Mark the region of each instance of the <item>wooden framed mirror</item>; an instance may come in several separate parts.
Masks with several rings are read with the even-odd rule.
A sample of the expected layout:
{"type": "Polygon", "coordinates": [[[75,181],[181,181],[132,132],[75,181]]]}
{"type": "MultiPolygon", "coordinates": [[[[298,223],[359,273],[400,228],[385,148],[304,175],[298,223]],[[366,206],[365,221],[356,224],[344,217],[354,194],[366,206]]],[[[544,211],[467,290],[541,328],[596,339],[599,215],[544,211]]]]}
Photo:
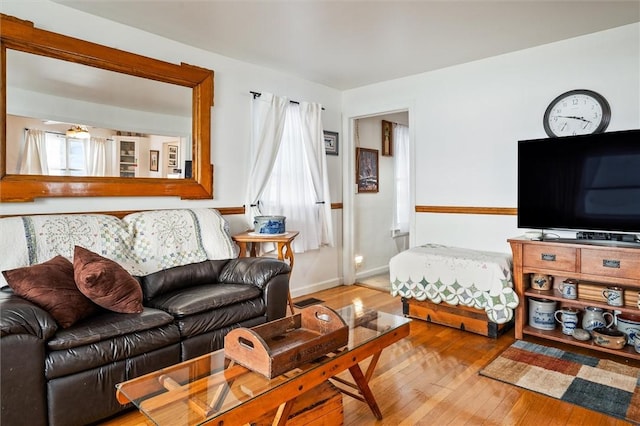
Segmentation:
{"type": "Polygon", "coordinates": [[[0,128],[0,202],[30,201],[43,197],[147,196],[176,196],[186,199],[200,199],[213,198],[213,167],[210,161],[211,109],[213,105],[214,71],[182,63],[178,65],[36,28],[32,22],[5,15],[0,15],[1,106],[0,115],[3,119],[0,128]],[[186,88],[191,91],[191,120],[190,175],[182,179],[139,177],[133,178],[114,176],[105,177],[83,176],[60,176],[8,173],[7,160],[7,67],[11,65],[7,63],[7,51],[14,51],[95,68],[120,74],[186,88]]]}

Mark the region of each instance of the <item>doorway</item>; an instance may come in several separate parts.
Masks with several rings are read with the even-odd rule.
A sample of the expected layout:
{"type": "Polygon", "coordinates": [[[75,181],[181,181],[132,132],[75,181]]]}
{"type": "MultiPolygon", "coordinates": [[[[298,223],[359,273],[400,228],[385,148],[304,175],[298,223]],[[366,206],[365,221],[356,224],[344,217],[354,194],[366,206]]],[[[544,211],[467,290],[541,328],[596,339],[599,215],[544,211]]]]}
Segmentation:
{"type": "MultiPolygon", "coordinates": [[[[401,156],[393,148],[398,141],[393,140],[395,126],[409,126],[409,111],[405,110],[355,118],[353,122],[354,132],[353,137],[354,153],[359,148],[366,150],[368,156],[373,152],[377,160],[377,187],[373,190],[362,191],[356,181],[356,191],[353,195],[352,212],[353,225],[351,230],[353,249],[351,260],[354,271],[354,283],[385,291],[390,291],[390,285],[388,264],[390,259],[396,254],[409,248],[410,232],[406,223],[401,231],[398,226],[395,212],[396,198],[396,173],[399,161],[408,162],[407,155],[401,156]]],[[[405,193],[412,193],[407,179],[404,188],[405,193]]],[[[410,175],[411,166],[408,164],[402,168],[410,175]]],[[[408,130],[403,137],[407,137],[408,130]]],[[[357,156],[354,163],[358,163],[357,156]]],[[[412,218],[405,221],[411,222],[412,218]]]]}

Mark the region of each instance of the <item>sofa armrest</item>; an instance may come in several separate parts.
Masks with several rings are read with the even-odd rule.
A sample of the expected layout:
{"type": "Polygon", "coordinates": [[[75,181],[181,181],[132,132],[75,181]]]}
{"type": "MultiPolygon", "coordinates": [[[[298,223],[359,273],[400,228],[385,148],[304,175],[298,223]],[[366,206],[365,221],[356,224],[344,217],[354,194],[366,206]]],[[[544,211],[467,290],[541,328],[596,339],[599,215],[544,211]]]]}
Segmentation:
{"type": "Polygon", "coordinates": [[[244,257],[229,260],[220,273],[219,278],[219,283],[234,284],[250,284],[258,287],[263,290],[270,280],[279,275],[289,275],[291,270],[289,266],[286,262],[272,258],[262,257],[244,257]]]}
{"type": "Polygon", "coordinates": [[[286,262],[272,258],[260,257],[246,257],[233,259],[228,262],[220,273],[219,279],[221,283],[249,284],[259,287],[263,292],[263,298],[267,310],[265,315],[268,322],[285,317],[286,315],[289,291],[289,278],[291,270],[289,266],[286,262]]]}
{"type": "Polygon", "coordinates": [[[0,337],[22,334],[27,334],[46,341],[56,333],[58,326],[53,317],[43,309],[36,305],[14,294],[9,290],[3,289],[0,293],[0,337]]]}
{"type": "Polygon", "coordinates": [[[44,360],[47,340],[54,335],[58,327],[52,316],[36,305],[3,289],[0,293],[0,386],[4,391],[0,393],[0,424],[14,424],[47,425],[46,388],[44,370],[44,360]]]}

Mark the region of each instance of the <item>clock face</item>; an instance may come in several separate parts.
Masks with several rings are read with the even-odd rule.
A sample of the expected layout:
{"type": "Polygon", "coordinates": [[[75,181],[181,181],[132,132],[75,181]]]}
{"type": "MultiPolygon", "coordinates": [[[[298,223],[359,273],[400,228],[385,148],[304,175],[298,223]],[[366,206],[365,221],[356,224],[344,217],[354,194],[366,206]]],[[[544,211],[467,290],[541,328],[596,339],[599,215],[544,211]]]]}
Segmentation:
{"type": "Polygon", "coordinates": [[[544,114],[544,129],[550,137],[580,135],[603,132],[607,128],[610,118],[610,108],[606,99],[597,93],[589,90],[572,90],[559,96],[551,102],[544,114]]]}

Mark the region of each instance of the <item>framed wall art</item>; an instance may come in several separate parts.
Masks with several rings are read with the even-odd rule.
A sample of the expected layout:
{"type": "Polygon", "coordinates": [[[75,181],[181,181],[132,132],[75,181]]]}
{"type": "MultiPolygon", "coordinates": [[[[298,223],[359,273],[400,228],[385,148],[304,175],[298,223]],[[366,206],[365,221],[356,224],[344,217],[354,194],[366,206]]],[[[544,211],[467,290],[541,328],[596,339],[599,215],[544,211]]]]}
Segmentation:
{"type": "Polygon", "coordinates": [[[337,132],[324,131],[324,137],[325,151],[326,155],[339,155],[339,136],[337,132]]]}
{"type": "Polygon", "coordinates": [[[178,146],[173,145],[169,145],[168,148],[169,155],[168,156],[168,166],[171,167],[177,167],[178,163],[178,146]]]}
{"type": "Polygon", "coordinates": [[[356,170],[357,192],[360,193],[377,193],[379,189],[379,183],[378,150],[363,148],[356,148],[356,170]]]}
{"type": "Polygon", "coordinates": [[[150,163],[149,161],[150,167],[150,171],[158,171],[159,169],[159,151],[157,150],[150,150],[150,163]]]}
{"type": "Polygon", "coordinates": [[[382,120],[382,139],[381,152],[383,156],[393,156],[393,127],[394,123],[386,120],[382,120]]]}

